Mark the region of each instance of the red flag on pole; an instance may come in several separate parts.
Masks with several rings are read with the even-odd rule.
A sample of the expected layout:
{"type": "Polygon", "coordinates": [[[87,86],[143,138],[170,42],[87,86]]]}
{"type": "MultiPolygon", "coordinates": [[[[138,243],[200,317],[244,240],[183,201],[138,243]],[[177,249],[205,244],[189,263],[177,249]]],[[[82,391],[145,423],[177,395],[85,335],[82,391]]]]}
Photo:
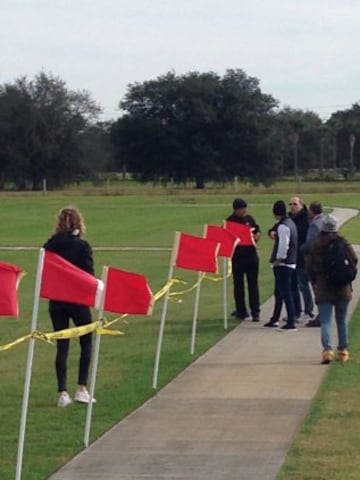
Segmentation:
{"type": "Polygon", "coordinates": [[[129,272],[111,267],[108,267],[104,304],[104,310],[115,313],[142,315],[150,315],[152,312],[152,301],[153,295],[145,277],[139,274],[129,272]]]}
{"type": "Polygon", "coordinates": [[[220,244],[213,240],[177,232],[176,235],[173,252],[173,265],[177,267],[181,268],[210,273],[217,273],[218,269],[217,261],[217,257],[220,244]]]}
{"type": "Polygon", "coordinates": [[[215,241],[220,243],[220,246],[218,254],[220,256],[231,258],[233,254],[235,247],[239,244],[239,240],[236,235],[235,235],[230,231],[226,229],[219,226],[211,225],[205,225],[205,238],[215,241]]]}
{"type": "Polygon", "coordinates": [[[0,262],[0,316],[13,316],[17,317],[19,314],[18,302],[18,298],[17,293],[18,285],[24,273],[21,268],[15,265],[3,262],[0,262]]]}
{"type": "Polygon", "coordinates": [[[234,234],[240,241],[240,246],[255,246],[256,244],[252,232],[252,227],[235,222],[231,221],[224,221],[224,228],[234,234]]]}
{"type": "Polygon", "coordinates": [[[72,303],[93,307],[97,305],[99,297],[103,286],[102,282],[87,272],[77,267],[62,257],[50,251],[45,250],[43,268],[41,278],[40,297],[58,301],[62,301],[72,303]]]}

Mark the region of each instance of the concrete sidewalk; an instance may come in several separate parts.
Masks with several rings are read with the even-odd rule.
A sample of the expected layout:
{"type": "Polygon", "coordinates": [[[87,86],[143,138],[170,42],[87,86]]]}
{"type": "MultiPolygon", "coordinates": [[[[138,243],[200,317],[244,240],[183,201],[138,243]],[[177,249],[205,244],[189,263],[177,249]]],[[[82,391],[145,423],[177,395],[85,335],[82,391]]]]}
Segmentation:
{"type": "MultiPolygon", "coordinates": [[[[49,478],[53,480],[162,480],[274,480],[297,431],[305,416],[327,368],[320,364],[321,350],[319,328],[307,328],[300,326],[297,332],[280,332],[260,327],[272,314],[273,298],[262,306],[261,325],[246,321],[242,323],[141,407],[128,416],[49,478]]],[[[357,214],[357,210],[337,209],[333,213],[343,222],[357,214]]],[[[360,292],[360,277],[354,283],[354,298],[350,305],[351,313],[356,306],[360,292]]],[[[360,258],[360,245],[355,249],[360,258]]]]}

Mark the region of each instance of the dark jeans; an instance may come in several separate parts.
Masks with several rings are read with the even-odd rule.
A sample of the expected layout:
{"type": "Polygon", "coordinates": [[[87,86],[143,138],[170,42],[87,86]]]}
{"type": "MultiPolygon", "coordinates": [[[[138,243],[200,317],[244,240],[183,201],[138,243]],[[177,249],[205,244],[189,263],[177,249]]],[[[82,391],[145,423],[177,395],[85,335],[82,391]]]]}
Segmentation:
{"type": "Polygon", "coordinates": [[[308,274],[303,268],[300,267],[296,269],[296,275],[299,289],[302,295],[304,304],[304,313],[311,316],[313,315],[314,305],[310,284],[308,274]]]}
{"type": "Polygon", "coordinates": [[[298,278],[295,272],[292,276],[291,281],[291,286],[293,298],[294,303],[295,317],[300,317],[302,310],[300,292],[300,286],[298,282],[298,278]]]}
{"type": "Polygon", "coordinates": [[[244,279],[246,276],[248,291],[249,302],[252,318],[258,318],[260,313],[260,305],[258,281],[259,267],[259,259],[257,255],[247,259],[242,258],[242,259],[233,258],[232,262],[232,266],[234,290],[234,297],[236,309],[239,317],[246,318],[248,315],[245,299],[245,292],[244,279]]]}
{"type": "MultiPolygon", "coordinates": [[[[49,312],[53,325],[54,331],[57,331],[69,328],[71,318],[76,327],[92,323],[91,313],[89,307],[62,302],[49,301],[49,312]]],[[[58,387],[58,391],[67,390],[67,362],[70,339],[64,339],[62,340],[57,340],[57,351],[55,363],[58,387]]],[[[90,366],[92,343],[92,332],[79,337],[79,341],[81,349],[79,364],[78,379],[78,384],[82,385],[86,385],[90,366]]]]}
{"type": "Polygon", "coordinates": [[[284,266],[277,266],[273,268],[275,280],[275,290],[274,288],[275,301],[274,310],[271,319],[274,322],[278,322],[280,317],[283,302],[285,303],[287,314],[287,323],[290,327],[295,325],[295,312],[293,295],[292,286],[292,278],[295,274],[295,270],[284,266]]]}

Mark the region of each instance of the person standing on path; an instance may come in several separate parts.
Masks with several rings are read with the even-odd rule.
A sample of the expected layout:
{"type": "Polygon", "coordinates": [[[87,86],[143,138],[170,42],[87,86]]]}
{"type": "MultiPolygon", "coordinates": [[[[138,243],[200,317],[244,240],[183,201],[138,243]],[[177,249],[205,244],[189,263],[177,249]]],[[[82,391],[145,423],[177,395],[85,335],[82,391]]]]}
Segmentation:
{"type": "MultiPolygon", "coordinates": [[[[70,206],[61,209],[57,215],[54,234],[42,247],[62,257],[77,267],[89,273],[94,275],[94,265],[91,247],[88,242],[81,238],[86,229],[82,214],[74,207],[70,206]]],[[[90,308],[87,306],[65,302],[49,300],[49,312],[54,330],[57,331],[69,328],[70,318],[77,327],[90,324],[92,320],[90,308]]],[[[58,407],[66,407],[74,402],[67,391],[67,362],[70,339],[65,339],[57,340],[57,350],[55,364],[58,388],[58,407]]],[[[78,384],[74,400],[81,403],[89,403],[90,395],[86,387],[91,359],[92,341],[92,332],[79,337],[81,351],[79,363],[78,384]]],[[[92,402],[96,401],[93,397],[92,402]]]]}
{"type": "Polygon", "coordinates": [[[292,277],[295,273],[297,254],[297,229],[295,224],[287,214],[285,203],[281,199],[273,204],[273,213],[277,221],[276,228],[276,234],[274,237],[274,244],[270,260],[273,270],[275,281],[275,287],[274,292],[275,298],[275,302],[273,314],[270,320],[263,326],[273,328],[278,326],[280,331],[296,331],[294,301],[292,291],[292,277]],[[281,327],[279,327],[279,320],[283,302],[285,303],[287,314],[287,322],[281,327]]]}
{"type": "MultiPolygon", "coordinates": [[[[309,224],[308,211],[306,206],[300,197],[292,197],[289,202],[290,210],[288,214],[289,216],[294,222],[297,228],[298,238],[297,265],[293,276],[291,285],[295,311],[295,316],[296,322],[299,322],[302,315],[302,305],[300,293],[301,292],[303,298],[304,310],[303,318],[307,320],[311,319],[316,316],[313,313],[314,305],[308,277],[304,268],[304,259],[301,253],[300,248],[305,241],[309,224]]],[[[268,236],[273,240],[275,239],[277,225],[275,224],[268,232],[268,236]]]]}
{"type": "MultiPolygon", "coordinates": [[[[304,257],[308,254],[313,243],[321,230],[323,219],[324,217],[322,205],[320,202],[313,201],[309,206],[309,227],[307,233],[305,243],[301,247],[300,251],[304,257]]],[[[319,313],[315,318],[311,319],[310,318],[306,324],[306,327],[320,327],[319,313]]]]}
{"type": "Polygon", "coordinates": [[[332,215],[328,215],[323,218],[320,232],[310,248],[310,252],[306,257],[306,267],[313,285],[315,296],[315,300],[318,306],[320,316],[322,353],[321,362],[326,365],[333,360],[334,355],[331,338],[331,324],[332,310],[335,309],[335,318],[337,329],[338,344],[337,351],[339,361],[345,362],[349,359],[348,344],[348,336],[347,313],[349,303],[352,297],[352,286],[350,282],[340,288],[329,283],[325,275],[325,253],[330,243],[335,240],[341,242],[346,250],[348,257],[355,266],[358,260],[353,248],[347,240],[337,234],[337,228],[338,220],[332,215]]]}
{"type": "MultiPolygon", "coordinates": [[[[233,316],[242,320],[250,316],[245,301],[245,292],[244,277],[246,276],[248,291],[249,303],[252,319],[252,321],[259,321],[260,313],[260,303],[258,279],[259,271],[259,256],[255,245],[238,245],[235,250],[232,259],[232,267],[235,305],[236,309],[232,313],[233,316]]],[[[233,202],[233,213],[225,220],[238,223],[251,227],[254,240],[258,243],[261,233],[260,228],[253,217],[247,213],[247,202],[241,198],[236,198],[233,202]]]]}
{"type": "Polygon", "coordinates": [[[314,309],[314,305],[309,278],[305,269],[305,264],[304,255],[302,251],[302,246],[306,241],[309,224],[309,212],[301,197],[295,196],[291,198],[289,203],[290,209],[289,215],[296,225],[298,236],[298,246],[297,263],[295,273],[292,284],[295,307],[295,317],[300,318],[302,312],[300,292],[302,297],[304,307],[303,312],[302,320],[309,321],[315,318],[313,311],[314,309]]]}

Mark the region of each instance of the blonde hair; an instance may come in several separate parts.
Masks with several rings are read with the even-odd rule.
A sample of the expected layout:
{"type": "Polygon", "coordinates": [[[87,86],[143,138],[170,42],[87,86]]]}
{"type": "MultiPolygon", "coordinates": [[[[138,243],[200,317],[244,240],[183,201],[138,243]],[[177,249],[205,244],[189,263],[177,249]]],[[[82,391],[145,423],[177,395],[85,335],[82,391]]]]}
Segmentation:
{"type": "Polygon", "coordinates": [[[58,213],[56,218],[55,229],[55,233],[66,232],[74,232],[77,230],[80,235],[84,234],[86,230],[86,226],[82,215],[76,207],[72,206],[68,206],[61,209],[58,213]]]}

